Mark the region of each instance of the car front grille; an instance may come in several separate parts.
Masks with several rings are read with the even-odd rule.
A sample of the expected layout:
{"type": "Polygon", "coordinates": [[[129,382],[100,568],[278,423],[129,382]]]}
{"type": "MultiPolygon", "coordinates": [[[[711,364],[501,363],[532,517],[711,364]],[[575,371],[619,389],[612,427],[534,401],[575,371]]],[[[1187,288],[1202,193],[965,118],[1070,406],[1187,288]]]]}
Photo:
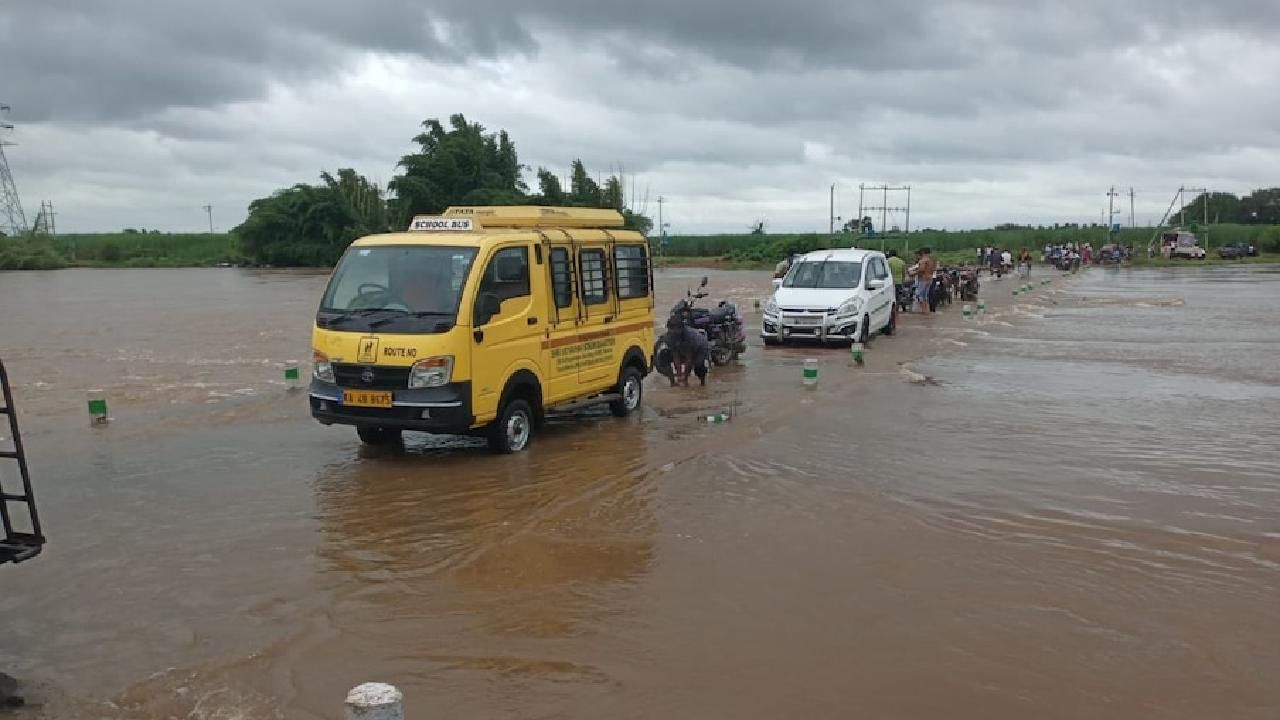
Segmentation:
{"type": "Polygon", "coordinates": [[[410,369],[406,367],[392,367],[363,365],[333,364],[336,384],[342,387],[348,387],[378,389],[402,389],[407,387],[410,369]],[[370,375],[366,382],[366,373],[370,375]]]}

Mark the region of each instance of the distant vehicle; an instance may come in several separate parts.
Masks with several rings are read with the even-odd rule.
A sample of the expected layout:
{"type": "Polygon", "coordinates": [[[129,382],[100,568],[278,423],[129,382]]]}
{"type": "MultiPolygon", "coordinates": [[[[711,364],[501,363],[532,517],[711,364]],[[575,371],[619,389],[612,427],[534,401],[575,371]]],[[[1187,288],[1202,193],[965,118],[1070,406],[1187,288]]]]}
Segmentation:
{"type": "Polygon", "coordinates": [[[890,336],[896,330],[895,289],[884,253],[862,249],[833,249],[812,252],[797,257],[784,278],[774,280],[775,294],[764,306],[761,335],[766,345],[777,345],[793,339],[805,339],[823,342],[866,342],[874,332],[890,336]]]}
{"type": "Polygon", "coordinates": [[[440,217],[416,216],[406,231],[363,237],[352,243],[333,272],[317,313],[313,335],[313,378],[310,389],[311,414],[319,423],[352,425],[366,444],[398,443],[404,430],[486,436],[493,451],[505,453],[524,451],[548,413],[604,404],[619,418],[640,408],[643,380],[652,367],[649,352],[654,343],[654,293],[648,246],[641,233],[623,229],[624,219],[615,209],[504,207],[451,207],[440,217]]]}
{"type": "Polygon", "coordinates": [[[1162,254],[1166,257],[1172,259],[1203,259],[1207,256],[1204,248],[1199,246],[1195,235],[1179,228],[1167,233],[1162,236],[1162,254]]]}
{"type": "Polygon", "coordinates": [[[1232,243],[1220,247],[1218,251],[1220,257],[1224,259],[1236,259],[1244,257],[1254,257],[1258,256],[1258,251],[1255,245],[1247,243],[1232,243]]]}

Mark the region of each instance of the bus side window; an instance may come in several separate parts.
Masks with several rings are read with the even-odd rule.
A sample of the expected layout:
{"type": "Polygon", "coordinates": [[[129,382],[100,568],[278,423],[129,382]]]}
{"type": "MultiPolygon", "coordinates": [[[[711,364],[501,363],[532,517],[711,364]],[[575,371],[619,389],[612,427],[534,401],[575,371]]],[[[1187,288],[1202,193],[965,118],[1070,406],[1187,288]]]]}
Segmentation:
{"type": "Polygon", "coordinates": [[[608,282],[606,272],[606,259],[604,251],[592,249],[583,249],[579,257],[581,282],[581,298],[584,305],[598,305],[608,303],[608,282]]]}
{"type": "Polygon", "coordinates": [[[554,301],[557,308],[566,308],[572,304],[573,296],[573,273],[568,250],[561,247],[553,247],[550,251],[550,267],[554,301]]]}
{"type": "Polygon", "coordinates": [[[616,280],[618,297],[623,300],[648,297],[649,291],[649,278],[646,248],[641,245],[617,245],[614,250],[614,259],[616,271],[616,280]]]}

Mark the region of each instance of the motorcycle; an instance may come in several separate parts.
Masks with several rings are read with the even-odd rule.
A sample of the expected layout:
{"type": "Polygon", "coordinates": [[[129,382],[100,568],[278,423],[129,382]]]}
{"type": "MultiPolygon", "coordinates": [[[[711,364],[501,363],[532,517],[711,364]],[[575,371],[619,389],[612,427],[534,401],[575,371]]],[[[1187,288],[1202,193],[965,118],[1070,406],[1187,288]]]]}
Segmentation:
{"type": "Polygon", "coordinates": [[[958,271],[957,279],[958,285],[958,293],[961,301],[966,302],[972,302],[977,300],[980,288],[980,284],[976,269],[966,269],[958,271]]]}
{"type": "Polygon", "coordinates": [[[936,272],[930,291],[930,310],[935,312],[939,305],[950,305],[952,301],[954,290],[958,282],[958,272],[953,268],[939,268],[936,272]]]}
{"type": "Polygon", "coordinates": [[[900,312],[911,312],[915,302],[914,293],[916,280],[909,279],[904,283],[896,285],[896,300],[900,312]]]}
{"type": "Polygon", "coordinates": [[[723,366],[735,361],[746,349],[746,338],[743,321],[738,312],[735,304],[723,300],[713,309],[698,307],[695,302],[708,296],[703,289],[709,280],[704,276],[701,281],[698,292],[694,293],[691,289],[687,290],[686,297],[677,302],[670,312],[671,317],[678,317],[688,326],[702,333],[708,340],[710,347],[710,360],[714,365],[723,366]]]}

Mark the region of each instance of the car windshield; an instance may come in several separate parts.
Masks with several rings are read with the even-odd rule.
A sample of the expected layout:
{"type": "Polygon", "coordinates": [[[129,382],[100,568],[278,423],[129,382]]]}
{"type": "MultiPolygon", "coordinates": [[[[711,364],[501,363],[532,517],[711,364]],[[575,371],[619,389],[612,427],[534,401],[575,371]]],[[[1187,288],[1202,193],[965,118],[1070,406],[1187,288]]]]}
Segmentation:
{"type": "Polygon", "coordinates": [[[796,264],[784,279],[783,286],[790,288],[851,288],[860,285],[862,272],[860,262],[822,260],[818,261],[803,261],[796,264]]]}
{"type": "Polygon", "coordinates": [[[322,300],[316,321],[323,326],[352,331],[383,330],[390,332],[429,333],[446,331],[455,325],[462,291],[476,253],[474,248],[441,246],[395,245],[350,248],[337,265],[322,300]]]}

